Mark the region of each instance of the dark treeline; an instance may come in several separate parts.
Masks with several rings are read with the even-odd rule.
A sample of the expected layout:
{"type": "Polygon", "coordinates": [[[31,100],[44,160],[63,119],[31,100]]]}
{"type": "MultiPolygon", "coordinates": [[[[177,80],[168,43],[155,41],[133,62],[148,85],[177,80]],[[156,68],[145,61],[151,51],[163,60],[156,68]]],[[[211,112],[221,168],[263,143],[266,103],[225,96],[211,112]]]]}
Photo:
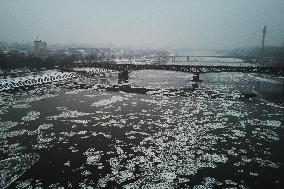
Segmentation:
{"type": "Polygon", "coordinates": [[[34,69],[39,69],[43,68],[50,69],[56,68],[58,66],[72,62],[74,62],[76,58],[72,56],[63,58],[64,59],[57,59],[53,57],[48,57],[47,59],[43,59],[45,60],[36,57],[30,56],[10,55],[9,56],[0,53],[0,69],[6,70],[23,68],[34,69]]]}

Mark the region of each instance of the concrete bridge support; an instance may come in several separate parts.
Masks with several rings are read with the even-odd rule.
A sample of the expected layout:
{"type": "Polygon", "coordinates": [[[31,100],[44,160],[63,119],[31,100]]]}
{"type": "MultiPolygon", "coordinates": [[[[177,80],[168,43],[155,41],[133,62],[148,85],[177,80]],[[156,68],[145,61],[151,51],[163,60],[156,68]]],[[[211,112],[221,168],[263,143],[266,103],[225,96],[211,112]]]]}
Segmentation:
{"type": "Polygon", "coordinates": [[[191,81],[198,82],[200,81],[199,77],[199,73],[193,75],[193,80],[191,81]]]}
{"type": "Polygon", "coordinates": [[[127,70],[123,71],[122,71],[118,73],[118,83],[120,84],[124,83],[128,83],[129,75],[129,71],[127,70]]]}

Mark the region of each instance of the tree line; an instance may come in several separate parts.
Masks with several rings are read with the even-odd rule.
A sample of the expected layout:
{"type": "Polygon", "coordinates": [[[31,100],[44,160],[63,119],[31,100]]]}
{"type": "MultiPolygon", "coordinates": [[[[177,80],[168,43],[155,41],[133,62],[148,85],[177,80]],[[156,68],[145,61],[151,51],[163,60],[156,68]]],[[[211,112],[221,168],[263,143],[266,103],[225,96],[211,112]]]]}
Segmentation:
{"type": "Polygon", "coordinates": [[[57,57],[49,57],[45,59],[41,59],[33,56],[28,56],[12,55],[8,55],[1,53],[0,54],[0,69],[4,70],[17,69],[23,68],[34,69],[43,69],[41,68],[51,69],[55,68],[61,65],[73,62],[76,60],[76,57],[72,56],[67,57],[60,59],[55,58],[57,57]]]}

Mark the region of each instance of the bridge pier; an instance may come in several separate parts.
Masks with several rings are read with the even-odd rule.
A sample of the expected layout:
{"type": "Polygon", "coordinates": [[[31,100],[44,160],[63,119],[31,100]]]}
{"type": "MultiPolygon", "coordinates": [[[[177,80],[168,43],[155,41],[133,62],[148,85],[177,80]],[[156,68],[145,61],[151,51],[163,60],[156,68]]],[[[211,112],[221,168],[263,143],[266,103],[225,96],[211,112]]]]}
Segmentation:
{"type": "Polygon", "coordinates": [[[129,75],[129,71],[127,70],[125,70],[118,73],[118,82],[119,84],[128,83],[129,75]]]}
{"type": "Polygon", "coordinates": [[[193,80],[191,81],[198,82],[200,81],[199,74],[199,73],[197,73],[193,75],[193,80]]]}
{"type": "Polygon", "coordinates": [[[196,82],[192,84],[192,89],[195,89],[199,87],[199,86],[198,82],[196,82]]]}

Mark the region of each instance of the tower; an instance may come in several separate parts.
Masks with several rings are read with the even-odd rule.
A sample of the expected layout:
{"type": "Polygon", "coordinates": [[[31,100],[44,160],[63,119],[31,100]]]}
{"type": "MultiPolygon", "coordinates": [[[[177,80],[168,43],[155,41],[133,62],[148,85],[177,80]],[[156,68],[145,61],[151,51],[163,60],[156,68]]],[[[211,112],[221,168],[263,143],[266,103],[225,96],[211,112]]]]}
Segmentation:
{"type": "Polygon", "coordinates": [[[266,26],[264,26],[263,31],[262,44],[261,48],[261,52],[260,56],[262,57],[263,56],[264,48],[264,44],[266,33],[266,26]]]}

